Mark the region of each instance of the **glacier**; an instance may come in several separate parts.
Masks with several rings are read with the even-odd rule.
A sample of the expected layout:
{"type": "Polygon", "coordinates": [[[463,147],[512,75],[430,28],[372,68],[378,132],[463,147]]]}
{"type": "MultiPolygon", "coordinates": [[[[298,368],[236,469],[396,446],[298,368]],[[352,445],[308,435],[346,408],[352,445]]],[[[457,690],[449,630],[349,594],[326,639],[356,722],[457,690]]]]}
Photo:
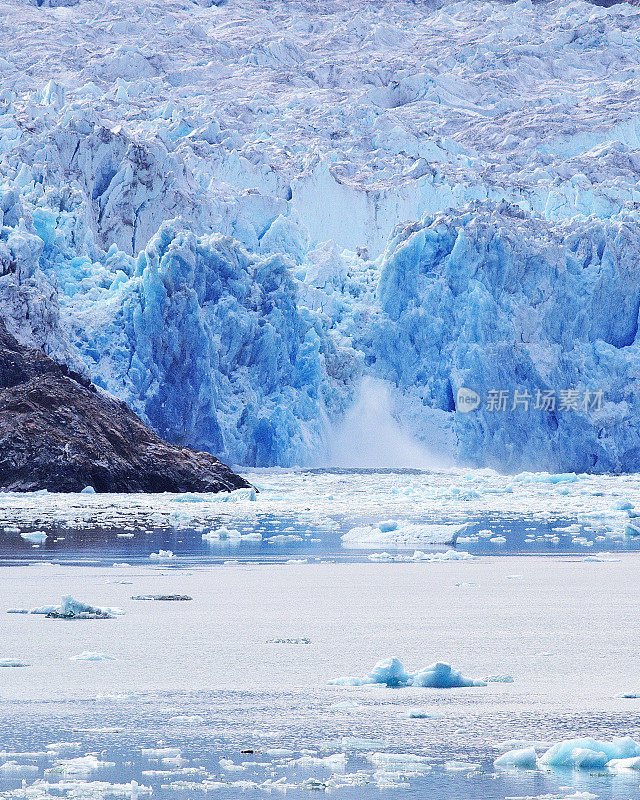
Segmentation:
{"type": "Polygon", "coordinates": [[[356,2],[357,11],[334,0],[258,3],[254,0],[172,5],[57,1],[33,5],[1,0],[5,34],[0,56],[0,312],[12,334],[84,374],[129,405],[164,438],[208,450],[237,465],[286,467],[353,464],[355,446],[371,464],[442,465],[489,467],[505,472],[630,472],[638,469],[640,254],[640,9],[630,3],[549,2],[356,2]],[[597,405],[534,408],[534,398],[552,393],[602,397],[597,405]],[[531,403],[491,411],[487,401],[494,391],[529,394],[531,403]],[[357,438],[363,412],[382,430],[374,444],[357,438]],[[477,395],[479,406],[466,414],[458,398],[477,395]]]}

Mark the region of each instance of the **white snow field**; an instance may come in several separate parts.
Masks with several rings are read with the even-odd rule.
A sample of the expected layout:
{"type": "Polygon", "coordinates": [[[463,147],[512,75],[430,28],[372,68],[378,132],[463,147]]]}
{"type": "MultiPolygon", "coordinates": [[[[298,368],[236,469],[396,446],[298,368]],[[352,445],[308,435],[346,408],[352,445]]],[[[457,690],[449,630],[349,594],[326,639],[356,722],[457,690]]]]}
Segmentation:
{"type": "Polygon", "coordinates": [[[473,2],[394,0],[229,0],[221,2],[2,0],[0,40],[0,310],[18,337],[89,373],[98,385],[126,400],[166,438],[210,449],[235,464],[253,465],[429,466],[453,462],[509,470],[628,472],[639,469],[638,430],[638,218],[640,155],[640,8],[624,2],[605,8],[580,0],[473,2]],[[471,413],[461,413],[458,390],[475,392],[482,404],[471,413]],[[509,408],[492,410],[493,391],[509,394],[509,408]],[[363,414],[376,420],[376,437],[362,428],[363,414]]]}

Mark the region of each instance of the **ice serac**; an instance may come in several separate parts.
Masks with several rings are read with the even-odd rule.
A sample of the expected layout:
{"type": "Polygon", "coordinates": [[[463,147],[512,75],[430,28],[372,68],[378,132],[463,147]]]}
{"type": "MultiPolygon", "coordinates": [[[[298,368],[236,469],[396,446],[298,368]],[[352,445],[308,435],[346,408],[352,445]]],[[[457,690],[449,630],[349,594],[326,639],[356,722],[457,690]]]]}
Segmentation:
{"type": "Polygon", "coordinates": [[[550,471],[636,471],[640,466],[637,423],[640,355],[637,338],[640,297],[640,229],[638,211],[630,210],[606,220],[591,218],[556,225],[505,203],[498,205],[475,205],[458,212],[430,216],[399,228],[385,253],[377,293],[381,314],[371,323],[371,340],[365,344],[375,356],[375,369],[419,406],[436,407],[453,415],[459,459],[463,462],[507,470],[538,469],[543,465],[550,471]],[[462,386],[475,391],[482,401],[477,409],[465,414],[456,409],[456,394],[462,386]],[[535,408],[537,391],[555,393],[555,410],[535,408]],[[508,392],[509,404],[504,409],[487,402],[491,390],[508,392]],[[513,403],[515,390],[529,393],[529,403],[513,403]],[[602,403],[593,398],[602,389],[602,403]]]}
{"type": "Polygon", "coordinates": [[[39,351],[19,345],[0,320],[0,485],[4,490],[25,491],[46,489],[52,491],[80,491],[89,484],[98,491],[122,492],[135,491],[175,491],[227,492],[250,485],[212,455],[170,445],[154,433],[124,404],[99,391],[87,380],[54,362],[39,351]]]}
{"type": "Polygon", "coordinates": [[[216,234],[198,237],[176,222],[165,223],[135,261],[114,250],[105,265],[111,276],[103,288],[95,286],[90,301],[75,290],[66,305],[74,323],[73,341],[97,383],[119,394],[161,434],[172,442],[195,445],[220,454],[237,463],[260,466],[301,464],[324,445],[324,414],[342,401],[341,375],[353,371],[353,352],[337,349],[323,329],[320,315],[298,305],[296,284],[291,275],[291,262],[283,255],[259,256],[250,254],[233,239],[216,234]]]}
{"type": "Polygon", "coordinates": [[[600,2],[457,2],[450,0],[271,2],[256,15],[256,0],[178,4],[87,4],[69,0],[8,0],[0,65],[0,316],[21,344],[39,349],[127,403],[162,436],[177,444],[207,449],[236,464],[259,465],[443,466],[449,460],[503,470],[630,471],[640,467],[637,440],[638,177],[640,170],[639,11],[636,4],[600,2]],[[455,397],[462,386],[482,397],[495,390],[604,390],[602,409],[487,413],[484,407],[463,415],[455,397]]]}

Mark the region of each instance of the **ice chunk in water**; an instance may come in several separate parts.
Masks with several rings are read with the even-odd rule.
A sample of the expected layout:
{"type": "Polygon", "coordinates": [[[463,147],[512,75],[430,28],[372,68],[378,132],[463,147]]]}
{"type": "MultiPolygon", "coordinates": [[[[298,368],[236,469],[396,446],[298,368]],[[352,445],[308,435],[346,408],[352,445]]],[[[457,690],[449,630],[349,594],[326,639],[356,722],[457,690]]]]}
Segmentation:
{"type": "Polygon", "coordinates": [[[77,655],[70,657],[70,660],[77,661],[89,661],[93,662],[104,661],[112,661],[116,659],[114,657],[103,653],[91,651],[84,651],[77,655]]]}
{"type": "Polygon", "coordinates": [[[460,671],[454,669],[448,664],[441,662],[437,662],[413,674],[411,683],[416,686],[435,688],[454,688],[478,686],[485,686],[486,684],[482,681],[464,678],[460,671]]]}
{"type": "Polygon", "coordinates": [[[374,684],[383,684],[390,687],[415,686],[434,688],[450,688],[480,686],[487,685],[482,681],[463,678],[460,671],[454,669],[448,664],[441,662],[437,662],[414,673],[408,673],[400,660],[396,657],[378,661],[369,674],[362,677],[350,676],[337,678],[329,681],[330,685],[358,686],[374,684]]]}
{"type": "Polygon", "coordinates": [[[525,769],[535,769],[537,766],[537,756],[534,747],[526,748],[508,751],[497,758],[494,762],[495,767],[515,767],[525,769]]]}
{"type": "Polygon", "coordinates": [[[540,759],[540,764],[545,766],[571,768],[595,769],[605,767],[609,761],[616,759],[626,759],[640,756],[640,745],[630,737],[616,738],[609,742],[586,737],[566,740],[551,747],[540,759]]]}
{"type": "Polygon", "coordinates": [[[42,531],[32,531],[30,532],[24,532],[20,533],[21,538],[31,543],[36,544],[41,544],[45,542],[47,538],[46,532],[42,531]]]}

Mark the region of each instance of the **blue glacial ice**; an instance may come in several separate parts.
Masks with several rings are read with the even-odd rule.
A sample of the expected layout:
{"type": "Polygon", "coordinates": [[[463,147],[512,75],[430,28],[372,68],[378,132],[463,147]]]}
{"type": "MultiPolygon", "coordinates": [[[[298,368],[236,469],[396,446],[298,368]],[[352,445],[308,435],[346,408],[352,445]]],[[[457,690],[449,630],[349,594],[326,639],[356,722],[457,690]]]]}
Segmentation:
{"type": "Polygon", "coordinates": [[[132,26],[110,5],[86,20],[80,4],[73,4],[37,39],[42,9],[16,3],[0,64],[0,312],[12,331],[124,400],[162,435],[174,442],[205,448],[236,464],[263,466],[347,464],[425,466],[455,463],[512,472],[628,472],[640,469],[638,315],[640,305],[638,184],[640,112],[635,66],[640,49],[628,3],[602,9],[579,0],[563,3],[394,3],[379,9],[358,0],[358,24],[351,25],[351,7],[313,18],[307,3],[280,10],[268,21],[249,13],[250,0],[207,8],[162,7],[132,26]],[[79,19],[79,63],[60,62],[56,37],[79,19]],[[538,392],[578,392],[579,404],[544,411],[532,407],[538,392]],[[530,401],[496,414],[486,404],[491,390],[528,393],[530,401]],[[27,76],[20,60],[31,44],[43,55],[27,76]],[[463,414],[464,389],[478,396],[480,407],[463,414]],[[581,406],[582,399],[601,390],[602,403],[581,406]],[[211,40],[216,57],[201,57],[204,40],[211,40]],[[151,18],[175,36],[160,38],[151,18]],[[539,53],[534,66],[525,55],[528,46],[539,53]],[[346,26],[354,46],[343,46],[346,26]]]}
{"type": "Polygon", "coordinates": [[[495,767],[530,769],[543,768],[596,770],[605,768],[614,772],[626,772],[640,770],[640,745],[630,736],[616,738],[611,741],[596,740],[589,737],[571,739],[560,742],[548,749],[538,758],[534,746],[505,752],[494,761],[495,767]]]}
{"type": "Polygon", "coordinates": [[[496,767],[506,768],[537,769],[537,755],[534,747],[506,751],[493,762],[496,767]]]}
{"type": "Polygon", "coordinates": [[[417,686],[427,688],[459,688],[477,686],[487,686],[484,681],[468,679],[463,677],[460,671],[443,662],[438,662],[412,673],[407,672],[401,661],[395,657],[378,661],[369,673],[363,677],[349,676],[336,678],[329,681],[329,685],[352,686],[359,686],[380,684],[391,687],[417,686]]]}

